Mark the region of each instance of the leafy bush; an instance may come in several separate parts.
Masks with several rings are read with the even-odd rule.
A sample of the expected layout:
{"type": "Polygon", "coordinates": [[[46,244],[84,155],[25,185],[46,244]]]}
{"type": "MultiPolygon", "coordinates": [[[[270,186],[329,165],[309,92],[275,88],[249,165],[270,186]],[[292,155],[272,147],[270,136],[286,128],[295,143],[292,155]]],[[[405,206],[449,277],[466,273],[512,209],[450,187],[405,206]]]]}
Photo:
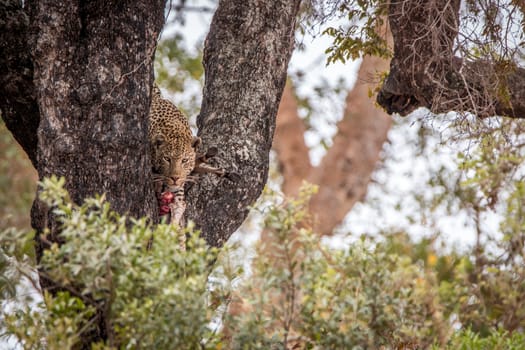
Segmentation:
{"type": "MultiPolygon", "coordinates": [[[[45,252],[39,267],[43,274],[54,281],[61,289],[53,294],[45,292],[42,301],[24,302],[2,308],[1,327],[25,349],[70,349],[95,331],[94,325],[102,316],[107,332],[107,342],[91,344],[92,349],[288,349],[292,348],[307,349],[521,349],[525,344],[525,338],[521,332],[523,308],[518,303],[525,294],[519,287],[523,280],[512,279],[519,272],[508,271],[497,265],[476,266],[469,256],[456,253],[439,254],[428,239],[414,244],[402,233],[387,236],[377,242],[364,237],[345,249],[327,248],[310,228],[307,207],[310,189],[304,189],[298,199],[269,205],[265,214],[265,231],[250,273],[233,292],[232,281],[238,276],[228,265],[228,248],[220,256],[206,245],[191,228],[183,230],[167,225],[150,226],[143,220],[131,220],[112,212],[103,197],[88,199],[80,206],[70,202],[62,180],[50,179],[42,183],[41,197],[61,220],[63,245],[52,244],[45,252]],[[178,245],[181,233],[188,236],[187,250],[183,251],[178,245]],[[212,264],[216,266],[210,279],[212,264]],[[153,237],[151,249],[146,248],[153,237]]],[[[16,291],[17,275],[36,284],[30,261],[24,257],[31,235],[8,229],[0,238],[0,283],[2,300],[11,300],[16,291]]]]}
{"type": "MultiPolygon", "coordinates": [[[[62,292],[52,295],[45,291],[43,301],[38,304],[40,311],[34,311],[28,306],[6,315],[5,321],[8,332],[16,336],[25,349],[67,349],[77,342],[80,336],[93,332],[97,317],[103,317],[108,331],[108,344],[99,344],[97,348],[123,348],[180,349],[213,348],[217,338],[210,327],[212,315],[208,307],[208,277],[211,265],[217,256],[217,251],[208,247],[191,229],[183,230],[167,225],[149,226],[145,219],[132,221],[111,211],[103,197],[88,199],[80,206],[69,201],[63,180],[52,179],[43,181],[40,196],[59,218],[62,227],[61,238],[65,242],[60,245],[55,243],[45,251],[39,267],[47,277],[57,283],[62,292]],[[187,251],[181,251],[178,244],[180,234],[188,235],[187,251]],[[151,238],[153,242],[151,249],[146,249],[151,238]]],[[[8,255],[17,251],[17,243],[24,242],[27,236],[12,231],[1,238],[2,248],[8,255]]]]}
{"type": "Polygon", "coordinates": [[[386,245],[371,246],[364,240],[345,250],[328,249],[320,244],[317,236],[310,230],[305,222],[308,193],[303,191],[301,199],[270,208],[265,224],[266,241],[259,248],[259,253],[254,264],[254,272],[242,291],[245,312],[229,320],[227,326],[232,335],[232,349],[248,349],[291,348],[299,344],[299,348],[318,349],[358,349],[386,347],[391,348],[413,344],[426,347],[438,340],[445,340],[451,328],[442,317],[435,276],[424,269],[421,264],[413,263],[408,257],[387,253],[386,245]]]}
{"type": "MultiPolygon", "coordinates": [[[[525,335],[521,332],[516,332],[511,334],[503,330],[495,331],[490,334],[486,337],[482,337],[477,333],[467,329],[466,331],[458,332],[453,336],[446,348],[448,350],[519,350],[525,348],[525,335]]],[[[438,346],[434,346],[433,349],[437,350],[443,348],[438,346]]]]}

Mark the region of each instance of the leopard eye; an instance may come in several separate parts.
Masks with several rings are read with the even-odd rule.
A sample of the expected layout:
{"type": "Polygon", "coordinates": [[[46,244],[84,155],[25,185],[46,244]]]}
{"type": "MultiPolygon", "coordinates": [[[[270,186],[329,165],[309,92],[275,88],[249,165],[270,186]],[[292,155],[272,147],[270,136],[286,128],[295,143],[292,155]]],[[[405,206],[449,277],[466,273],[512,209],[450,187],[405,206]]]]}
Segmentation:
{"type": "Polygon", "coordinates": [[[190,158],[183,158],[182,161],[183,165],[184,164],[188,163],[189,159],[190,158]]]}
{"type": "Polygon", "coordinates": [[[163,160],[168,163],[171,163],[171,159],[168,157],[163,157],[163,160]]]}

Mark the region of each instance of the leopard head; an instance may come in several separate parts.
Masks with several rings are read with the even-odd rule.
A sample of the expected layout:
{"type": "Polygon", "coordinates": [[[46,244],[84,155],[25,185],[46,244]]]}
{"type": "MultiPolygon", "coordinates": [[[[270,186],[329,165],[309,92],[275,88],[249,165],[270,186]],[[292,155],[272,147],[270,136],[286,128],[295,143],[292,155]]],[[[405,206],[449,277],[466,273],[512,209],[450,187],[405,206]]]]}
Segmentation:
{"type": "Polygon", "coordinates": [[[191,137],[183,137],[187,135],[169,135],[169,129],[167,133],[159,133],[153,136],[151,143],[152,164],[154,173],[162,175],[172,180],[175,185],[182,186],[194,168],[196,155],[195,148],[197,138],[191,137]]]}

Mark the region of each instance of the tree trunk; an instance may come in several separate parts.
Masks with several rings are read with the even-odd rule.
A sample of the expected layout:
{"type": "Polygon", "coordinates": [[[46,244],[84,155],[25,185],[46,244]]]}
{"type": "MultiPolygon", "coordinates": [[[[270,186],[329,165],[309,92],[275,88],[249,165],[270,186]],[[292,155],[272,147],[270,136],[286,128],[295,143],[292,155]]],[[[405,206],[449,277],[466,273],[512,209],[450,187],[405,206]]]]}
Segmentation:
{"type": "MultiPolygon", "coordinates": [[[[133,217],[153,216],[156,208],[151,182],[151,169],[148,151],[147,124],[150,91],[153,75],[152,60],[157,37],[163,25],[163,5],[161,1],[147,5],[123,1],[58,2],[50,0],[29,3],[31,30],[34,35],[31,48],[34,59],[34,81],[40,116],[38,135],[37,169],[40,178],[56,175],[66,177],[66,186],[73,201],[79,203],[86,197],[104,193],[112,208],[120,213],[126,213],[133,217]]],[[[32,225],[39,232],[54,223],[47,210],[39,201],[35,201],[32,211],[32,225]]]]}
{"type": "Polygon", "coordinates": [[[37,130],[39,122],[39,115],[35,87],[33,83],[33,62],[30,54],[29,37],[29,18],[20,1],[12,0],[0,0],[0,108],[3,119],[7,127],[12,133],[14,137],[26,152],[34,167],[37,167],[36,155],[37,151],[37,130]]]}
{"type": "Polygon", "coordinates": [[[319,191],[312,199],[310,205],[310,211],[316,219],[316,229],[322,234],[327,235],[331,234],[357,202],[363,200],[365,196],[374,171],[378,164],[382,150],[392,123],[391,117],[375,105],[369,93],[376,88],[379,75],[388,68],[388,60],[372,56],[364,56],[355,86],[348,94],[343,118],[337,125],[338,131],[334,138],[333,145],[323,158],[320,164],[310,176],[309,181],[319,185],[319,191]]]}
{"type": "MultiPolygon", "coordinates": [[[[310,204],[310,212],[314,220],[316,232],[322,235],[330,235],[357,202],[364,198],[373,172],[380,158],[381,151],[391,125],[391,118],[381,109],[376,106],[373,99],[368,95],[377,88],[379,75],[388,69],[389,60],[367,55],[363,57],[355,86],[347,95],[343,119],[337,125],[338,130],[331,147],[323,158],[320,165],[316,167],[311,166],[304,138],[305,127],[298,114],[297,105],[291,86],[287,85],[281,102],[277,119],[277,128],[273,146],[276,153],[283,179],[282,190],[286,196],[296,196],[304,180],[319,186],[319,190],[312,198],[310,204]]],[[[392,46],[392,37],[389,27],[378,28],[378,33],[392,46]]]]}
{"type": "Polygon", "coordinates": [[[308,180],[313,168],[310,162],[309,151],[304,139],[304,135],[306,131],[305,125],[299,114],[299,108],[293,87],[290,82],[286,84],[279,107],[275,134],[272,146],[277,156],[278,166],[283,181],[281,186],[281,190],[285,196],[294,197],[298,195],[303,182],[308,180]]]}
{"type": "MultiPolygon", "coordinates": [[[[3,54],[0,59],[2,87],[0,105],[6,124],[27,153],[37,170],[40,179],[53,175],[66,177],[66,187],[73,202],[80,203],[87,197],[103,193],[115,211],[135,217],[147,216],[155,218],[157,207],[152,185],[147,133],[150,89],[153,78],[153,57],[157,38],[163,24],[163,1],[145,3],[130,1],[63,1],[44,0],[27,2],[23,5],[16,1],[4,1],[0,3],[1,19],[0,24],[3,54]]],[[[36,247],[38,261],[47,242],[59,242],[57,225],[48,208],[36,198],[31,212],[32,224],[36,231],[36,247]],[[42,241],[41,232],[50,227],[50,234],[42,241]]],[[[85,345],[92,341],[106,338],[103,314],[99,317],[97,334],[91,334],[82,340],[85,345]]],[[[43,289],[54,290],[54,283],[40,274],[43,289]]]]}
{"type": "Polygon", "coordinates": [[[285,83],[287,67],[294,45],[295,24],[300,0],[265,1],[261,0],[232,0],[220,2],[213,19],[204,49],[205,84],[201,112],[197,119],[199,134],[205,147],[218,146],[218,155],[214,158],[217,166],[241,176],[237,181],[209,176],[204,177],[190,191],[188,198],[187,217],[195,223],[211,246],[222,246],[245,219],[250,206],[259,196],[267,180],[269,157],[278,106],[285,83]]]}

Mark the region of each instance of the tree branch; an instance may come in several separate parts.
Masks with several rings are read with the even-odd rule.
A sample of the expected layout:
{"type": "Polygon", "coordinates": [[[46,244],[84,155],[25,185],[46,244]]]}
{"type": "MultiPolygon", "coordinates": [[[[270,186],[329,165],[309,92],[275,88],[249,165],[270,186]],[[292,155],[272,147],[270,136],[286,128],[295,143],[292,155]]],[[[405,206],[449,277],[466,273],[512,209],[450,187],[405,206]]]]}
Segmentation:
{"type": "Polygon", "coordinates": [[[389,19],[394,39],[394,56],[391,62],[390,73],[377,97],[377,102],[390,114],[395,112],[405,116],[419,107],[426,107],[435,113],[444,113],[450,111],[469,112],[481,117],[500,115],[525,119],[525,69],[506,64],[502,68],[502,62],[495,63],[481,60],[464,62],[453,54],[454,42],[458,34],[460,0],[434,0],[428,1],[410,0],[408,1],[391,1],[389,7],[389,19]]]}
{"type": "MultiPolygon", "coordinates": [[[[288,196],[295,196],[304,180],[319,185],[319,192],[311,199],[310,210],[316,220],[316,229],[320,234],[329,235],[356,203],[364,197],[373,172],[380,157],[381,151],[391,125],[391,118],[383,111],[376,107],[369,93],[377,87],[379,75],[387,70],[390,61],[376,57],[365,56],[359,70],[356,84],[347,96],[344,117],[338,124],[338,131],[334,139],[334,143],[322,160],[319,166],[312,168],[308,156],[308,150],[304,142],[305,127],[297,112],[297,104],[290,84],[285,89],[278,114],[274,145],[283,178],[282,192],[288,196]]],[[[378,30],[391,46],[392,37],[386,26],[378,30]]]]}
{"type": "Polygon", "coordinates": [[[179,5],[173,5],[173,9],[178,12],[191,12],[210,13],[214,11],[215,10],[211,7],[203,6],[197,6],[179,5]]]}
{"type": "Polygon", "coordinates": [[[206,147],[215,146],[219,149],[214,165],[239,174],[241,178],[235,183],[225,178],[206,176],[189,191],[186,214],[202,231],[203,236],[211,246],[221,246],[245,219],[249,207],[259,196],[267,180],[269,155],[275,124],[275,119],[279,102],[285,83],[287,66],[294,46],[295,23],[300,0],[293,0],[269,2],[260,0],[221,1],[214,15],[204,50],[205,84],[201,112],[197,119],[198,133],[206,147]]]}
{"type": "Polygon", "coordinates": [[[380,158],[381,151],[391,125],[391,117],[375,106],[374,101],[368,94],[377,87],[378,75],[386,70],[388,66],[388,60],[366,55],[360,67],[356,84],[347,96],[344,117],[338,124],[338,131],[334,139],[334,143],[310,177],[311,182],[319,185],[319,191],[312,199],[310,205],[310,211],[316,218],[316,229],[320,234],[328,235],[332,233],[334,228],[341,223],[346,215],[356,203],[364,198],[373,172],[380,158]]]}

